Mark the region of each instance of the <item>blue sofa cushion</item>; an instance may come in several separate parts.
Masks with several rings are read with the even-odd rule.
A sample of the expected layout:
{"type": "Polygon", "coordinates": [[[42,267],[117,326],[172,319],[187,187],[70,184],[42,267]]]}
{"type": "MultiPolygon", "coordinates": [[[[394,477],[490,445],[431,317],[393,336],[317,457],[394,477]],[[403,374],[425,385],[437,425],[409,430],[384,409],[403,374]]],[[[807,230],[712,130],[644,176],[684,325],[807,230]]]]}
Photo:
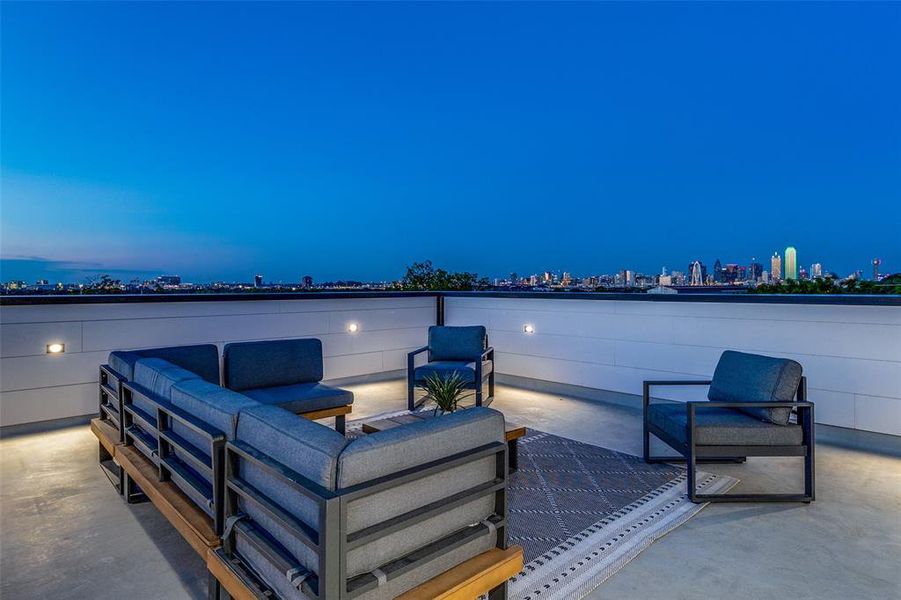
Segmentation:
{"type": "Polygon", "coordinates": [[[226,344],[224,351],[225,387],[238,391],[296,384],[319,382],[323,376],[322,344],[320,340],[314,338],[303,339],[277,340],[226,344]]]}
{"type": "MultiPolygon", "coordinates": [[[[332,429],[300,417],[275,406],[259,405],[242,411],[237,424],[237,440],[250,445],[266,456],[331,491],[336,489],[338,457],[347,443],[344,437],[332,429]]],[[[319,531],[319,512],[317,503],[252,462],[240,460],[239,470],[241,477],[284,510],[316,531],[319,531]]],[[[253,520],[255,525],[283,546],[306,567],[318,573],[318,560],[315,554],[294,536],[251,502],[241,499],[238,507],[253,520]]]]}
{"type": "MultiPolygon", "coordinates": [[[[443,377],[450,377],[456,373],[464,383],[475,383],[475,362],[451,361],[434,361],[418,367],[414,371],[414,379],[417,383],[421,383],[427,378],[434,374],[437,374],[443,377]]],[[[482,361],[482,372],[483,376],[491,372],[493,368],[492,361],[482,361]]]]}
{"type": "Polygon", "coordinates": [[[127,351],[116,351],[109,354],[108,363],[112,369],[130,381],[134,381],[134,369],[136,362],[142,358],[160,358],[195,373],[203,379],[215,384],[220,384],[219,355],[217,346],[213,344],[155,348],[127,351]]]}
{"type": "MultiPolygon", "coordinates": [[[[221,432],[230,440],[235,438],[238,420],[241,411],[258,405],[257,402],[246,396],[199,379],[194,379],[179,382],[171,389],[171,403],[204,423],[213,427],[221,432]]],[[[172,431],[183,438],[209,458],[210,454],[209,441],[202,435],[173,419],[172,424],[172,431]]]]}
{"type": "Polygon", "coordinates": [[[199,375],[159,358],[141,358],[136,363],[134,369],[134,382],[149,391],[167,401],[171,401],[171,391],[173,386],[183,381],[194,379],[199,379],[199,375]]]}
{"type": "MultiPolygon", "coordinates": [[[[716,367],[707,398],[712,401],[735,402],[789,402],[793,400],[801,380],[802,368],[797,361],[732,351],[724,351],[716,367]]],[[[791,412],[790,408],[768,408],[759,409],[749,408],[740,410],[750,415],[769,422],[787,426],[791,412]]]]}
{"type": "MultiPolygon", "coordinates": [[[[338,488],[343,489],[367,482],[491,443],[504,443],[504,418],[501,413],[487,408],[477,407],[382,431],[355,439],[348,444],[340,455],[338,465],[338,488]]],[[[487,456],[414,481],[398,484],[369,496],[351,500],[347,505],[347,533],[351,534],[496,479],[496,461],[494,456],[487,456]]],[[[421,522],[405,527],[386,536],[348,551],[345,568],[351,576],[368,571],[488,517],[494,512],[494,496],[485,495],[448,509],[421,522]]]]}
{"type": "Polygon", "coordinates": [[[464,361],[468,362],[480,359],[487,346],[487,334],[485,326],[465,326],[461,327],[441,326],[431,326],[428,333],[429,341],[429,361],[464,361]]]}
{"type": "MultiPolygon", "coordinates": [[[[803,432],[799,425],[778,425],[759,419],[738,410],[718,408],[706,408],[701,406],[696,409],[696,445],[751,445],[760,446],[783,445],[801,445],[803,441],[803,432]]],[[[648,408],[648,421],[667,432],[682,444],[688,444],[688,415],[687,406],[682,403],[663,402],[651,404],[648,408]]]]}
{"type": "Polygon", "coordinates": [[[339,407],[353,403],[353,393],[347,390],[333,387],[319,383],[303,383],[298,384],[257,389],[243,390],[243,394],[259,403],[276,406],[296,414],[306,412],[322,410],[339,407]]]}

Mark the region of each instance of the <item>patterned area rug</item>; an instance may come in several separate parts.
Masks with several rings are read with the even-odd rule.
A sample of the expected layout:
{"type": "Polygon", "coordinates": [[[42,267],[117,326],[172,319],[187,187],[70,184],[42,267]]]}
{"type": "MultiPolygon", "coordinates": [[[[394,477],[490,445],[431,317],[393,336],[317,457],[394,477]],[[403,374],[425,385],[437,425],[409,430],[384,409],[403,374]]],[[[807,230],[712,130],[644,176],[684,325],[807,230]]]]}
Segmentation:
{"type": "MultiPolygon", "coordinates": [[[[649,465],[637,457],[530,429],[528,434],[519,440],[519,469],[508,481],[509,542],[524,547],[525,567],[510,583],[510,600],[531,600],[583,598],[654,542],[689,519],[706,505],[688,502],[685,492],[685,473],[683,468],[660,464],[649,465]]],[[[696,480],[703,493],[723,493],[738,483],[738,479],[699,472],[696,480]]],[[[361,420],[348,423],[348,437],[360,435],[361,420]]],[[[405,411],[378,416],[395,416],[405,411]]]]}

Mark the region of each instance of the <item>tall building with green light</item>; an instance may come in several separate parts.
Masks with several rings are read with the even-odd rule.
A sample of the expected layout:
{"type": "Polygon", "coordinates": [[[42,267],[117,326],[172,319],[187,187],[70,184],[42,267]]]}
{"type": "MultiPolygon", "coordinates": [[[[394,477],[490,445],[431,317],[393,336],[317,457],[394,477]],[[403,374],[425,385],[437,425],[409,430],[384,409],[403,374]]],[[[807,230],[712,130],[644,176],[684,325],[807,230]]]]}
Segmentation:
{"type": "Polygon", "coordinates": [[[797,253],[795,247],[790,246],[785,249],[784,276],[786,280],[790,279],[794,280],[798,280],[798,272],[797,253]]]}

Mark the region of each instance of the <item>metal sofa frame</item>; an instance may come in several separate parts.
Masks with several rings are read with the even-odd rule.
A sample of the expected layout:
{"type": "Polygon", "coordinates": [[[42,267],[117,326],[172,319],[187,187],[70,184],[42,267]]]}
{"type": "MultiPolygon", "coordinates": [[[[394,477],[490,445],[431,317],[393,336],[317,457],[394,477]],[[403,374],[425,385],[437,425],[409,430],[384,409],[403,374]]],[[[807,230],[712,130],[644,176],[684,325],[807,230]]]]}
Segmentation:
{"type": "MultiPolygon", "coordinates": [[[[229,572],[228,580],[240,582],[243,597],[271,599],[272,593],[235,549],[238,535],[283,572],[291,573],[304,593],[318,599],[341,600],[353,598],[378,586],[380,581],[372,572],[348,578],[343,557],[351,550],[483,496],[494,495],[494,513],[489,520],[491,524],[481,523],[463,528],[439,540],[378,567],[389,581],[448,551],[479,537],[492,528],[497,530],[497,548],[507,548],[507,443],[495,442],[335,492],[326,489],[245,443],[231,441],[226,444],[225,479],[225,521],[232,524],[223,536],[223,546],[216,553],[229,572]],[[495,477],[489,481],[351,534],[347,534],[348,504],[355,500],[489,456],[495,456],[495,477]],[[242,459],[260,467],[317,504],[319,508],[318,532],[297,520],[240,477],[238,463],[242,459]],[[317,555],[319,560],[319,574],[314,574],[295,561],[281,546],[260,533],[238,510],[239,497],[265,512],[317,555]]],[[[507,580],[490,590],[489,599],[496,600],[507,598],[507,580]]]]}

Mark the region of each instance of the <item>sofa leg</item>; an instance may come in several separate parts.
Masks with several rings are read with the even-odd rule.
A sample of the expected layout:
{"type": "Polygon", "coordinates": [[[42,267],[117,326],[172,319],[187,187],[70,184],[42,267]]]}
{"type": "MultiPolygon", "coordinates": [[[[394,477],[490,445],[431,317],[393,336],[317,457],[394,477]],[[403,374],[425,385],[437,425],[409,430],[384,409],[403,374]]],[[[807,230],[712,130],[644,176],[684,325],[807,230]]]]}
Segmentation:
{"type": "Polygon", "coordinates": [[[506,600],[508,596],[508,583],[506,580],[505,582],[493,589],[489,591],[488,596],[488,600],[506,600]]]}
{"type": "Polygon", "coordinates": [[[343,436],[345,435],[346,423],[346,415],[339,415],[335,417],[335,430],[343,436]]]}
{"type": "Polygon", "coordinates": [[[207,596],[209,600],[222,600],[223,596],[221,585],[217,578],[212,573],[208,571],[207,576],[208,576],[207,589],[207,596]]]}

